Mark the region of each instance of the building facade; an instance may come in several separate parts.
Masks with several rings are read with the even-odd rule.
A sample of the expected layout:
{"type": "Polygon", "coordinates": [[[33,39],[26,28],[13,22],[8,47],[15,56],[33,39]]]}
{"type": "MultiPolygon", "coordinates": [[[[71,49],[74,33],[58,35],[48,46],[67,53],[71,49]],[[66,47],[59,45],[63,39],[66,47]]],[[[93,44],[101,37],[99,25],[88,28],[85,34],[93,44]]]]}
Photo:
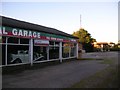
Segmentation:
{"type": "Polygon", "coordinates": [[[51,61],[58,60],[61,62],[65,59],[76,58],[78,57],[78,44],[77,40],[78,38],[71,35],[63,32],[56,29],[51,28],[43,26],[30,23],[14,19],[2,16],[0,16],[1,20],[2,18],[2,22],[0,25],[0,45],[2,48],[1,52],[2,52],[1,64],[0,66],[9,66],[25,64],[29,64],[33,65],[34,63],[38,63],[51,61]]]}
{"type": "Polygon", "coordinates": [[[103,51],[101,52],[106,51],[110,51],[110,49],[112,46],[113,48],[115,44],[114,43],[102,42],[94,42],[93,46],[94,44],[94,46],[97,50],[98,51],[103,51]]]}

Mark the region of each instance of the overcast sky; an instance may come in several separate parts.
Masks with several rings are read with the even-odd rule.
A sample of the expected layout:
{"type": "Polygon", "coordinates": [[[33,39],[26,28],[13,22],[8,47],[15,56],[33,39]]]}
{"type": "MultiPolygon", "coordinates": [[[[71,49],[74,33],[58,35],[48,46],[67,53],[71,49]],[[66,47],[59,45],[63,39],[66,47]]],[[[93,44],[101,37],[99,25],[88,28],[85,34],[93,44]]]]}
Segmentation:
{"type": "Polygon", "coordinates": [[[0,12],[1,15],[13,18],[20,20],[29,22],[45,26],[55,28],[57,29],[65,32],[71,34],[75,31],[77,31],[80,27],[80,13],[81,15],[81,20],[82,28],[83,28],[89,32],[93,38],[94,38],[99,42],[117,42],[118,40],[118,4],[117,0],[110,0],[109,2],[104,0],[105,1],[100,2],[101,0],[98,2],[96,2],[93,0],[91,2],[87,2],[86,0],[83,2],[78,2],[77,0],[73,2],[73,0],[71,0],[69,3],[68,1],[64,2],[53,2],[54,0],[52,2],[48,2],[45,0],[42,2],[35,0],[27,0],[23,2],[20,1],[16,2],[13,0],[5,0],[1,2],[2,6],[2,10],[0,12]]]}

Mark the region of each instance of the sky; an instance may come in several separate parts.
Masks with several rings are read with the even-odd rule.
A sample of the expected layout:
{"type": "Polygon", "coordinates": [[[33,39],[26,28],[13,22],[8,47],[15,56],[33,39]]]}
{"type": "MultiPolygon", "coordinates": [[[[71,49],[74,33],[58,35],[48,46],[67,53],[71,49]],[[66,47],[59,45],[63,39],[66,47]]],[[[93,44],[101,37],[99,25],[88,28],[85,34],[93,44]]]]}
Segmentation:
{"type": "Polygon", "coordinates": [[[0,15],[1,15],[24,21],[30,22],[32,23],[41,25],[58,29],[58,30],[63,31],[67,33],[71,34],[75,31],[79,30],[80,28],[80,14],[81,16],[81,27],[88,31],[91,35],[93,39],[94,38],[99,42],[118,42],[118,1],[116,0],[105,1],[100,0],[99,2],[95,2],[94,0],[90,1],[89,2],[85,0],[83,3],[83,1],[79,2],[81,1],[72,0],[64,2],[62,1],[55,2],[54,0],[52,1],[48,1],[47,3],[47,0],[42,1],[32,0],[22,2],[22,0],[20,2],[19,0],[16,2],[13,0],[5,0],[1,2],[1,6],[0,15]]]}

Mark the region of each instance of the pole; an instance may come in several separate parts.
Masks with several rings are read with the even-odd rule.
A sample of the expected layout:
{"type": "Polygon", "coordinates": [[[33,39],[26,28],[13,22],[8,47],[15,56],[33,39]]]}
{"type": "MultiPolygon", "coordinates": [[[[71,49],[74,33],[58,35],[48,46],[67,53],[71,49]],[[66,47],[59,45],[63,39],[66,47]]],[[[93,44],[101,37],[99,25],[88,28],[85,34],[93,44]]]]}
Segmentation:
{"type": "Polygon", "coordinates": [[[80,16],[80,29],[82,27],[81,22],[81,13],[80,16]]]}

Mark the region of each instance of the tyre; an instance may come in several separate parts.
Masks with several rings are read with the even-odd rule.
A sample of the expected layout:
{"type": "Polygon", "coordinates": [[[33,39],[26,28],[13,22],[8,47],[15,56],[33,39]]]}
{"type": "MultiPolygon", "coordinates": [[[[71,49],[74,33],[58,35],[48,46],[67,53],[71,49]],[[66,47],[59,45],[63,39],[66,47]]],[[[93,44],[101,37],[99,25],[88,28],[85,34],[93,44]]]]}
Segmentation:
{"type": "Polygon", "coordinates": [[[13,63],[15,64],[16,63],[22,63],[21,59],[17,58],[13,63]]]}

